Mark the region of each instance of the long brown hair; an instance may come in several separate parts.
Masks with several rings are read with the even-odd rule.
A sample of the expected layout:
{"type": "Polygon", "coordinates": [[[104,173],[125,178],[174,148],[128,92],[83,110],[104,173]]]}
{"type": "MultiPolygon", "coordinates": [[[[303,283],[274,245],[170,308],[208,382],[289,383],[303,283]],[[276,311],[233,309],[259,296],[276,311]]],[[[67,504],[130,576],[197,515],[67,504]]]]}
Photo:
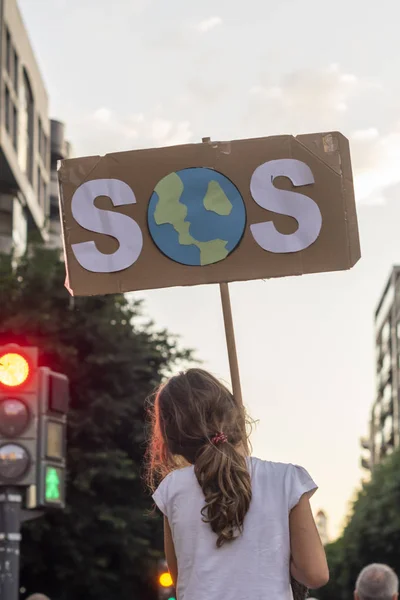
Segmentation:
{"type": "Polygon", "coordinates": [[[189,464],[194,465],[194,472],[204,494],[205,502],[202,512],[204,522],[208,523],[216,534],[218,547],[233,540],[242,532],[244,520],[250,505],[252,494],[250,475],[245,457],[249,454],[248,427],[251,423],[241,402],[237,402],[227,388],[209,373],[200,369],[191,369],[174,377],[159,388],[150,406],[151,426],[151,435],[147,454],[148,482],[150,489],[154,490],[160,481],[171,471],[189,464]],[[212,439],[218,432],[226,435],[226,441],[219,444],[212,443],[212,439]]]}

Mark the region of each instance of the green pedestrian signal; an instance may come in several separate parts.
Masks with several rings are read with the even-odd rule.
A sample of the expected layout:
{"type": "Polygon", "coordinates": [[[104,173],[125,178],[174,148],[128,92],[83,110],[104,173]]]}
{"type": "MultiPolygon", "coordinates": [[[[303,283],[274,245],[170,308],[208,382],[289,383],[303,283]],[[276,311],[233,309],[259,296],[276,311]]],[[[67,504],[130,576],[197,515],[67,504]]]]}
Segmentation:
{"type": "Polygon", "coordinates": [[[45,497],[46,501],[51,502],[60,502],[61,498],[61,492],[60,488],[61,484],[60,476],[57,468],[48,466],[46,470],[45,481],[45,497]]]}

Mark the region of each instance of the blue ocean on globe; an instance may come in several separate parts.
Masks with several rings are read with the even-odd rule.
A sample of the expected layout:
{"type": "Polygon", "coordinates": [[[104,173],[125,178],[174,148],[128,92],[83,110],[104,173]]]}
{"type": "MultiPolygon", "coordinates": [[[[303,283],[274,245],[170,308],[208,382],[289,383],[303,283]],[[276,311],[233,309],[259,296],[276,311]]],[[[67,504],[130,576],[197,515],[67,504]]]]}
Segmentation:
{"type": "Polygon", "coordinates": [[[148,209],[148,225],[150,234],[154,242],[161,252],[176,262],[192,266],[202,266],[219,262],[228,256],[240,243],[246,227],[246,212],[243,199],[235,185],[225,176],[215,170],[207,168],[189,168],[168,174],[158,183],[150,199],[148,209]]]}

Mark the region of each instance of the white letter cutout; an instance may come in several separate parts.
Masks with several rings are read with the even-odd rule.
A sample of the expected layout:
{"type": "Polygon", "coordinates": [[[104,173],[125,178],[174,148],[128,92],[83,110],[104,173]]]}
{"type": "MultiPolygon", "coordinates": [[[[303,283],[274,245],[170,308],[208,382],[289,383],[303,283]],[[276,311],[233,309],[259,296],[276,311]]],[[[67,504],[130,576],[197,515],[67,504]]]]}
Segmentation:
{"type": "Polygon", "coordinates": [[[77,260],[84,269],[97,273],[111,273],[120,271],[128,268],[134,264],[140,255],[143,245],[143,236],[139,226],[130,216],[97,208],[94,204],[95,199],[100,196],[109,197],[114,206],[136,204],[136,199],[133,191],[125,182],[115,179],[99,179],[83,183],[74,193],[71,204],[72,215],[79,225],[90,231],[114,237],[119,243],[119,248],[112,254],[105,254],[99,251],[93,241],[72,244],[71,248],[77,260]]]}
{"type": "Polygon", "coordinates": [[[299,193],[275,188],[273,184],[275,178],[281,176],[288,177],[294,186],[302,186],[315,183],[311,169],[304,163],[295,159],[279,159],[267,162],[256,168],[251,178],[250,187],[251,193],[257,204],[266,209],[279,214],[290,216],[296,219],[298,223],[297,231],[288,235],[278,232],[271,221],[254,224],[250,226],[251,233],[259,246],[265,250],[274,253],[292,253],[301,251],[313,244],[319,236],[322,224],[322,217],[318,206],[311,198],[299,193]]]}

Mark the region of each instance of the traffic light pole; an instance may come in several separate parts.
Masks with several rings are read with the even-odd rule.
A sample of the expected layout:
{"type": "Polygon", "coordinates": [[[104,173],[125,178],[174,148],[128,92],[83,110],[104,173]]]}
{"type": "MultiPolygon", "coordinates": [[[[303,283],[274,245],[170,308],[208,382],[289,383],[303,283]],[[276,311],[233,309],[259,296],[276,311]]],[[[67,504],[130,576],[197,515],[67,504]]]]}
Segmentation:
{"type": "Polygon", "coordinates": [[[20,548],[21,532],[20,534],[22,496],[18,488],[6,487],[0,487],[0,596],[1,600],[18,600],[19,596],[19,574],[20,548]]]}

